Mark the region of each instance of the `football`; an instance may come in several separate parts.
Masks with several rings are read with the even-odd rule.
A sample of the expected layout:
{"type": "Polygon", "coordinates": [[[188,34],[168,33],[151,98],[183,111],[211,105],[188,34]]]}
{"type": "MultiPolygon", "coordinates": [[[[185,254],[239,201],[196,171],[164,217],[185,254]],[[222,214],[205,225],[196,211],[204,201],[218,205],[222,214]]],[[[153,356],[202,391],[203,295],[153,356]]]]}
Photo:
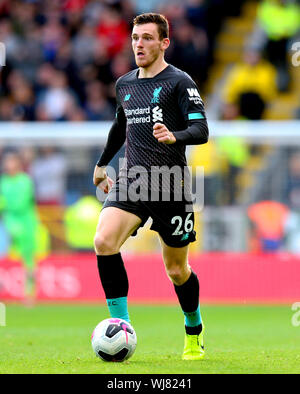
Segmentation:
{"type": "Polygon", "coordinates": [[[135,331],[131,325],[125,320],[114,318],[109,318],[100,322],[93,331],[91,339],[92,347],[97,357],[98,357],[105,361],[117,362],[121,362],[130,358],[134,353],[137,343],[137,339],[135,331]]]}

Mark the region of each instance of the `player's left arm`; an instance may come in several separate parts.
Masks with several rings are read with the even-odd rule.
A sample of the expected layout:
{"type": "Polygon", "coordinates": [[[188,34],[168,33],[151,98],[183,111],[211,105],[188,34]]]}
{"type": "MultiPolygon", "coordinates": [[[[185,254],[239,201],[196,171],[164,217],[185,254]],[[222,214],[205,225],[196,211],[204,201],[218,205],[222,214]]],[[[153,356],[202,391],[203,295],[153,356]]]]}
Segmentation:
{"type": "Polygon", "coordinates": [[[186,145],[192,145],[203,144],[207,142],[209,133],[205,112],[204,105],[199,93],[198,88],[194,81],[188,76],[187,76],[179,81],[175,89],[175,93],[178,99],[178,105],[181,112],[187,125],[186,129],[178,131],[170,131],[164,124],[156,123],[153,127],[153,135],[160,142],[168,144],[174,144],[174,143],[186,145]]]}

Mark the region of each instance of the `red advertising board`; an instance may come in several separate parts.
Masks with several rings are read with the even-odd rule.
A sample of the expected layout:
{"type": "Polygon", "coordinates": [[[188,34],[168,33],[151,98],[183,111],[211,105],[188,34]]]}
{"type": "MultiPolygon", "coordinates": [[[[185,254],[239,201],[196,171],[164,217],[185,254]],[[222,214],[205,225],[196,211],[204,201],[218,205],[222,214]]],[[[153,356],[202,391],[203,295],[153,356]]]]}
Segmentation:
{"type": "MultiPolygon", "coordinates": [[[[200,296],[202,302],[231,303],[276,302],[280,303],[300,301],[300,256],[285,254],[244,254],[222,253],[210,253],[191,256],[189,262],[193,269],[198,275],[200,282],[200,296]]],[[[74,254],[72,255],[53,255],[40,262],[37,269],[37,298],[41,301],[77,301],[84,302],[95,301],[99,302],[104,301],[104,295],[98,275],[96,257],[92,254],[74,254]]],[[[128,274],[130,286],[129,297],[130,302],[176,302],[176,296],[172,285],[166,275],[161,256],[157,255],[140,255],[124,254],[123,256],[128,274]]],[[[20,263],[0,259],[0,300],[22,300],[24,292],[24,271],[20,263]]]]}

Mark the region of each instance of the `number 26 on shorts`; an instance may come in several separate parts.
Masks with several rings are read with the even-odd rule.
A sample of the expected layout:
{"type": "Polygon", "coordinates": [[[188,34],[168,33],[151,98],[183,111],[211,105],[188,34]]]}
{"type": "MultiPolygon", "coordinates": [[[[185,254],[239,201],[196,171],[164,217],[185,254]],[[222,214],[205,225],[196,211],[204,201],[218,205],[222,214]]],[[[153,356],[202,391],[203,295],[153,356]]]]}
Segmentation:
{"type": "MultiPolygon", "coordinates": [[[[178,223],[176,228],[172,235],[182,235],[183,233],[182,227],[183,225],[183,218],[180,216],[174,216],[171,220],[171,224],[175,224],[178,223]]],[[[189,233],[190,232],[193,230],[193,226],[194,224],[192,219],[190,219],[193,213],[189,213],[186,217],[184,223],[184,229],[185,233],[189,233]]]]}

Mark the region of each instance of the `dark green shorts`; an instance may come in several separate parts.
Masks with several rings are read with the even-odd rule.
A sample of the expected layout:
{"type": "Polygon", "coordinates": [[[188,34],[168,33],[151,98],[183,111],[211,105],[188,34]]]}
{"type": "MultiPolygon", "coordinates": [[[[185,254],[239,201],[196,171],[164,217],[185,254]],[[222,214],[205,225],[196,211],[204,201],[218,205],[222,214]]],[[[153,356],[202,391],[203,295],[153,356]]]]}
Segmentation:
{"type": "MultiPolygon", "coordinates": [[[[183,247],[196,240],[196,234],[194,230],[194,213],[191,203],[186,201],[182,197],[182,201],[131,201],[126,193],[117,181],[113,186],[104,202],[103,209],[107,207],[115,207],[134,214],[139,217],[142,221],[139,227],[141,227],[145,224],[149,217],[151,217],[153,222],[150,229],[158,232],[161,237],[166,244],[171,247],[183,247]]],[[[137,234],[137,230],[131,235],[134,236],[137,234]]]]}

